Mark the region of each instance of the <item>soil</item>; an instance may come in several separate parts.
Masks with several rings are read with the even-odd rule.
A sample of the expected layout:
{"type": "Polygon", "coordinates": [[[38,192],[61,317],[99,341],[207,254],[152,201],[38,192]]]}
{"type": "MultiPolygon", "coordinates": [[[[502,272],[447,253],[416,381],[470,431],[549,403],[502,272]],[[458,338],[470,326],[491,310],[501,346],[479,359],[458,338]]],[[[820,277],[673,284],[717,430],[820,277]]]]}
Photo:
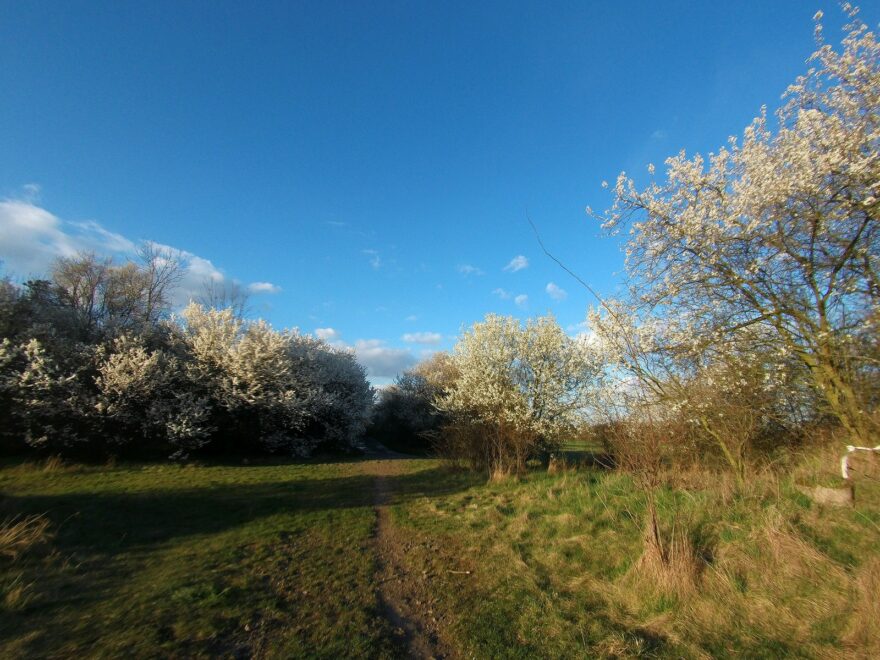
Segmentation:
{"type": "MultiPolygon", "coordinates": [[[[376,475],[374,497],[376,512],[376,524],[374,536],[375,549],[377,557],[377,597],[382,613],[391,625],[399,649],[404,656],[410,658],[424,658],[451,659],[459,657],[444,639],[442,627],[442,616],[436,612],[432,596],[429,570],[420,572],[408,566],[404,560],[405,554],[412,544],[401,538],[392,523],[389,506],[392,494],[389,477],[400,472],[395,460],[405,456],[385,450],[385,455],[374,462],[376,475]]],[[[381,449],[374,452],[380,455],[381,449]]]]}

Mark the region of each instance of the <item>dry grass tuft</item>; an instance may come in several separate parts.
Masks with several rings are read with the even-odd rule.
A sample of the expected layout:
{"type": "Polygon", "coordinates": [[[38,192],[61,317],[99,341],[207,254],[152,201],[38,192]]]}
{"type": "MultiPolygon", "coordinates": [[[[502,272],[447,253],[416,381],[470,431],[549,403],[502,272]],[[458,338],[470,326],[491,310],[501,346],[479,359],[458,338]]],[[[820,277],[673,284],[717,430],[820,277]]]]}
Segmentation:
{"type": "Polygon", "coordinates": [[[510,481],[515,482],[519,481],[519,475],[509,469],[501,468],[496,468],[490,473],[489,480],[490,483],[501,483],[510,481]]]}
{"type": "Polygon", "coordinates": [[[576,467],[574,464],[570,464],[568,460],[563,456],[554,456],[549,460],[547,468],[547,473],[551,475],[559,474],[563,474],[569,471],[574,471],[576,467]]]}
{"type": "Polygon", "coordinates": [[[597,649],[601,657],[614,658],[629,658],[650,656],[651,654],[644,639],[633,633],[619,632],[615,632],[599,642],[597,649]]]}
{"type": "Polygon", "coordinates": [[[649,520],[646,531],[644,551],[632,568],[638,577],[649,582],[657,590],[679,596],[686,596],[695,592],[705,564],[687,534],[680,529],[672,528],[668,535],[662,535],[649,520]]]}
{"type": "Polygon", "coordinates": [[[63,460],[60,456],[55,455],[53,456],[49,456],[45,461],[43,465],[43,472],[58,472],[64,470],[66,466],[63,460]]]}
{"type": "Polygon", "coordinates": [[[21,610],[26,607],[28,603],[32,601],[33,597],[33,583],[25,583],[23,580],[23,574],[19,574],[14,578],[10,584],[0,587],[0,593],[2,593],[2,602],[6,610],[11,611],[21,610]]]}
{"type": "Polygon", "coordinates": [[[22,554],[34,546],[47,542],[49,538],[49,520],[43,515],[7,518],[0,526],[0,556],[4,556],[14,561],[22,554]]]}
{"type": "Polygon", "coordinates": [[[880,558],[873,558],[861,567],[854,580],[856,593],[856,598],[844,638],[845,642],[861,652],[867,657],[880,657],[880,593],[880,558]]]}
{"type": "Polygon", "coordinates": [[[828,558],[814,546],[805,540],[792,526],[778,510],[770,509],[765,515],[765,524],[753,532],[753,537],[756,547],[761,548],[764,554],[763,561],[764,566],[773,568],[772,575],[766,575],[768,587],[784,579],[793,580],[801,579],[813,582],[831,579],[840,584],[846,579],[845,572],[839,567],[830,562],[828,558]]]}

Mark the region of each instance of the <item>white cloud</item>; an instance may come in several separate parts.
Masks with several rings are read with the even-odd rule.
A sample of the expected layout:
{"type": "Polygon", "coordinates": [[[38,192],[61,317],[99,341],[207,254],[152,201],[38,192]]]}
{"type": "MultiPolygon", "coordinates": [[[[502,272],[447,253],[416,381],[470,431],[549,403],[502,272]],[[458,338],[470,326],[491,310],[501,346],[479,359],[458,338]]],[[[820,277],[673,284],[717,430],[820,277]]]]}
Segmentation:
{"type": "Polygon", "coordinates": [[[430,345],[434,345],[439,344],[442,340],[442,336],[440,333],[432,332],[417,332],[415,333],[407,333],[402,336],[403,342],[430,345]]]}
{"type": "Polygon", "coordinates": [[[419,317],[416,315],[410,315],[405,318],[405,321],[409,322],[413,322],[418,320],[419,317]]]}
{"type": "Polygon", "coordinates": [[[484,275],[484,271],[479,268],[469,264],[461,264],[457,267],[457,271],[461,274],[467,277],[467,276],[474,275],[479,276],[484,275]]]}
{"type": "Polygon", "coordinates": [[[94,241],[96,249],[104,252],[117,253],[133,253],[137,248],[135,243],[122,235],[106,230],[98,223],[94,221],[86,221],[84,222],[72,222],[66,223],[71,227],[75,228],[81,232],[81,237],[88,241],[94,241]]]}
{"type": "Polygon", "coordinates": [[[369,257],[369,262],[372,268],[377,269],[381,268],[382,264],[382,260],[380,256],[378,251],[373,249],[366,249],[361,252],[369,257]]]}
{"type": "Polygon", "coordinates": [[[526,268],[529,266],[529,262],[528,258],[522,255],[518,255],[512,259],[504,268],[503,271],[516,272],[526,268]]]}
{"type": "Polygon", "coordinates": [[[497,288],[492,291],[493,295],[497,295],[500,299],[505,300],[511,299],[514,295],[512,293],[502,288],[497,288]]]}
{"type": "Polygon", "coordinates": [[[55,258],[76,254],[77,247],[72,239],[61,230],[61,220],[47,211],[25,201],[5,200],[0,203],[0,257],[3,261],[4,270],[23,276],[42,275],[55,258]]]}
{"type": "Polygon", "coordinates": [[[528,297],[525,293],[515,296],[514,301],[518,307],[525,308],[528,302],[528,297]]]}
{"type": "Polygon", "coordinates": [[[116,256],[133,253],[136,248],[134,243],[121,235],[108,231],[95,222],[67,222],[28,200],[7,199],[0,201],[0,257],[3,261],[5,270],[24,277],[44,275],[58,257],[71,257],[82,251],[92,251],[101,255],[116,256]]]}
{"type": "Polygon", "coordinates": [[[582,343],[584,345],[590,347],[599,347],[600,343],[599,335],[591,328],[587,328],[582,332],[576,333],[573,338],[582,343]]]}
{"type": "Polygon", "coordinates": [[[264,293],[271,294],[275,294],[281,292],[281,287],[269,282],[253,282],[248,287],[249,291],[254,294],[260,294],[264,293]]]}
{"type": "Polygon", "coordinates": [[[566,299],[568,295],[566,291],[554,283],[550,281],[547,285],[545,290],[554,300],[561,301],[566,299]]]}
{"type": "Polygon", "coordinates": [[[569,336],[583,343],[588,346],[596,346],[599,342],[599,336],[590,325],[588,320],[584,320],[577,323],[566,326],[566,331],[569,336]]]}
{"type": "MultiPolygon", "coordinates": [[[[226,277],[226,275],[209,260],[187,251],[178,249],[167,245],[151,242],[155,248],[175,255],[182,267],[182,275],[173,292],[172,304],[176,307],[186,306],[191,300],[197,299],[205,293],[206,284],[211,283],[216,290],[234,290],[240,287],[239,282],[226,277]]],[[[123,256],[131,256],[130,252],[123,256]]]]}
{"type": "Polygon", "coordinates": [[[398,349],[386,346],[384,340],[374,339],[356,341],[353,348],[360,363],[366,367],[368,375],[373,378],[393,378],[414,364],[418,360],[409,349],[398,349]]]}
{"type": "MultiPolygon", "coordinates": [[[[5,272],[21,278],[46,276],[57,257],[74,257],[78,252],[88,251],[119,260],[136,257],[137,244],[133,240],[107,229],[95,221],[66,221],[37,205],[33,199],[40,192],[36,183],[25,186],[23,199],[0,199],[0,257],[5,272]]],[[[181,306],[202,294],[206,280],[219,284],[241,286],[238,282],[229,278],[209,260],[187,251],[150,241],[156,248],[171,252],[181,261],[182,275],[175,290],[172,305],[181,306]]],[[[252,293],[279,292],[280,288],[268,282],[256,282],[246,287],[252,293]]]]}
{"type": "Polygon", "coordinates": [[[339,331],[333,328],[330,327],[326,328],[316,328],[314,332],[315,336],[319,339],[329,342],[339,339],[340,335],[339,331]]]}
{"type": "Polygon", "coordinates": [[[418,359],[409,348],[400,349],[387,346],[386,341],[379,339],[360,339],[355,341],[353,345],[341,340],[341,332],[333,328],[327,328],[316,328],[314,332],[315,336],[325,341],[334,347],[353,351],[359,363],[366,368],[368,377],[373,385],[378,385],[390,383],[392,379],[416,363],[418,359]]]}

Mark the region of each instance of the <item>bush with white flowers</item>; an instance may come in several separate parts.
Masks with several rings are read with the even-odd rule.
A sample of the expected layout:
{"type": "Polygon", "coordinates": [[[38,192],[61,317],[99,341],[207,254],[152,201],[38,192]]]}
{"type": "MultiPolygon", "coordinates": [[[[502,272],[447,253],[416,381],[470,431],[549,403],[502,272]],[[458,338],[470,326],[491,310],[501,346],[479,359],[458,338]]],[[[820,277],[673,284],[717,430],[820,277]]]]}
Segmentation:
{"type": "Polygon", "coordinates": [[[565,334],[553,317],[543,317],[523,323],[512,317],[490,315],[462,335],[455,347],[453,360],[457,373],[455,384],[437,403],[438,407],[453,417],[453,432],[468,438],[463,444],[472,463],[496,475],[522,472],[528,458],[557,449],[566,432],[573,432],[595,395],[602,369],[588,343],[565,334]]]}

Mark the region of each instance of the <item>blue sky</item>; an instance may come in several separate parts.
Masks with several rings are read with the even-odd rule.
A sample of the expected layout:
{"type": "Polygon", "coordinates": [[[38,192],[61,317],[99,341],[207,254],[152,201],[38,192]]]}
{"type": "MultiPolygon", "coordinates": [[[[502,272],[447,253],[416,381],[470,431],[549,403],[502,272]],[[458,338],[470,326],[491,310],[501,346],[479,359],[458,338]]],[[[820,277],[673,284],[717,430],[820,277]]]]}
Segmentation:
{"type": "MultiPolygon", "coordinates": [[[[657,3],[317,2],[1,2],[0,9],[0,260],[17,278],[35,274],[55,255],[86,247],[121,255],[145,238],[188,252],[192,283],[203,277],[227,278],[254,288],[253,309],[277,326],[294,326],[355,347],[379,385],[430,351],[450,347],[461,329],[490,312],[527,316],[552,311],[566,328],[582,321],[591,298],[540,252],[526,218],[530,214],[554,252],[602,293],[614,293],[623,261],[619,250],[583,212],[587,205],[601,210],[611,199],[599,184],[623,170],[636,173],[678,151],[711,151],[742,130],[764,103],[772,109],[814,48],[812,15],[824,9],[827,39],[839,41],[842,15],[830,2],[657,3]]],[[[862,18],[876,27],[880,7],[864,2],[862,18]]]]}

